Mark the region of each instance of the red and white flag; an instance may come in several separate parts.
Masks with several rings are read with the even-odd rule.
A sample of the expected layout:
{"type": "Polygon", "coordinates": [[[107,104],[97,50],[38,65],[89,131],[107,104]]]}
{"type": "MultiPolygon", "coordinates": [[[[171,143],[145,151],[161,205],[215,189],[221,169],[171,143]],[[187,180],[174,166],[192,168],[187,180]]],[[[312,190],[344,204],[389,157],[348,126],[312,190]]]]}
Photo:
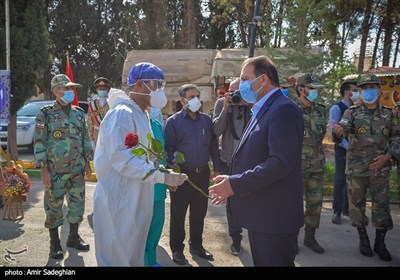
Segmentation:
{"type": "MultiPolygon", "coordinates": [[[[69,55],[67,52],[66,65],[66,75],[68,76],[72,83],[74,83],[73,73],[72,70],[69,60],[69,55]]],[[[78,97],[77,92],[75,87],[73,87],[74,95],[74,101],[73,99],[72,105],[74,105],[79,106],[78,99],[78,97]]]]}

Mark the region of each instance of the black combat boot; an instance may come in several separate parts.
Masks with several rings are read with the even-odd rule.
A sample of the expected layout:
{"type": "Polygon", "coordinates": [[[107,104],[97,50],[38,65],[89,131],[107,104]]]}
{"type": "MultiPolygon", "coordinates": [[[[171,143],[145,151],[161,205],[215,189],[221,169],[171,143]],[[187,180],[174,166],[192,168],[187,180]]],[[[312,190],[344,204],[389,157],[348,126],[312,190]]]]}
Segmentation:
{"type": "Polygon", "coordinates": [[[384,241],[386,233],[386,230],[378,229],[376,229],[376,236],[374,246],[374,250],[379,256],[379,258],[385,261],[391,261],[392,259],[391,255],[386,248],[384,241]]]}
{"type": "Polygon", "coordinates": [[[368,237],[367,232],[365,227],[361,228],[357,228],[359,235],[360,240],[359,247],[360,253],[365,256],[372,257],[373,255],[372,248],[371,250],[370,242],[368,237]]]}
{"type": "Polygon", "coordinates": [[[82,251],[88,251],[90,248],[89,244],[82,240],[78,233],[79,224],[77,223],[75,224],[70,224],[70,231],[67,242],[67,247],[71,247],[82,251]]]}
{"type": "Polygon", "coordinates": [[[63,257],[63,252],[60,242],[58,231],[58,226],[57,228],[49,229],[50,235],[50,251],[49,256],[54,259],[62,259],[63,257]]]}
{"type": "Polygon", "coordinates": [[[305,229],[304,245],[308,247],[317,253],[322,254],[324,253],[324,249],[318,244],[315,238],[315,228],[309,227],[311,226],[306,226],[305,229]]]}

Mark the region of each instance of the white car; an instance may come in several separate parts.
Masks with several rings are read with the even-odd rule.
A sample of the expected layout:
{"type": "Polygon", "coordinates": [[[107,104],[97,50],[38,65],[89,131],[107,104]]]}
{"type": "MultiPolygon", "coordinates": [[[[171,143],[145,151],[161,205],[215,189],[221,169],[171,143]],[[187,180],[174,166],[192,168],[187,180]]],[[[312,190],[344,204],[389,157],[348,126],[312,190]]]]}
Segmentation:
{"type": "MultiPolygon", "coordinates": [[[[17,146],[21,147],[25,146],[33,150],[33,142],[35,126],[35,121],[36,117],[39,113],[41,107],[54,103],[54,100],[41,100],[29,102],[17,111],[17,146]]],[[[7,146],[7,140],[8,120],[1,119],[0,122],[0,144],[3,148],[7,146]]],[[[87,113],[88,106],[88,102],[83,101],[79,101],[79,105],[85,110],[85,113],[87,113]]]]}

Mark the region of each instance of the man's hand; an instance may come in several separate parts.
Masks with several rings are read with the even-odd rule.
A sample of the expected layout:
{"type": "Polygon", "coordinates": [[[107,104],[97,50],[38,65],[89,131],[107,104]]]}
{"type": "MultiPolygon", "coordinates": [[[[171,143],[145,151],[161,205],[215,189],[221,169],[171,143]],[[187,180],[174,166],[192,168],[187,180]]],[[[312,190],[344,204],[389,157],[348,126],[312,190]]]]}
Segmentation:
{"type": "Polygon", "coordinates": [[[387,155],[380,155],[374,158],[372,163],[369,166],[369,170],[377,170],[384,166],[391,158],[391,155],[389,154],[385,154],[387,155]]]}
{"type": "Polygon", "coordinates": [[[230,105],[231,99],[230,92],[226,92],[224,95],[224,102],[223,111],[226,112],[227,112],[230,105]]]}
{"type": "Polygon", "coordinates": [[[90,180],[92,172],[90,164],[90,162],[86,162],[85,166],[85,170],[86,176],[85,174],[86,180],[90,180]]]}
{"type": "Polygon", "coordinates": [[[51,188],[52,186],[51,179],[51,175],[47,167],[43,167],[42,169],[41,167],[41,177],[42,181],[46,188],[51,188]]]}
{"type": "Polygon", "coordinates": [[[172,173],[166,173],[165,176],[165,181],[164,183],[169,186],[176,187],[182,185],[188,178],[189,177],[185,174],[183,173],[179,174],[181,173],[170,172],[172,173]]]}
{"type": "Polygon", "coordinates": [[[341,139],[343,135],[343,127],[339,126],[341,125],[336,124],[336,121],[333,120],[332,134],[333,132],[339,140],[340,139],[341,139]]]}
{"type": "Polygon", "coordinates": [[[211,203],[217,205],[226,203],[228,197],[232,196],[234,194],[231,186],[229,180],[229,176],[225,175],[218,175],[220,176],[216,176],[213,180],[215,184],[214,185],[209,187],[209,196],[210,194],[212,200],[211,203]]]}
{"type": "Polygon", "coordinates": [[[210,177],[210,179],[214,179],[216,177],[220,175],[220,172],[213,172],[210,177]]]}

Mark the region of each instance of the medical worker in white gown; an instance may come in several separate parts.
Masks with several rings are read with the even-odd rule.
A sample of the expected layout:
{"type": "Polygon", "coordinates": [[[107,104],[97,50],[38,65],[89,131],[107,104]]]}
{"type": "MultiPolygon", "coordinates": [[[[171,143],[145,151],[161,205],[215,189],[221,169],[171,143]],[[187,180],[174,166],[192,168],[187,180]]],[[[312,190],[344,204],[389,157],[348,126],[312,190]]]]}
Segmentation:
{"type": "Polygon", "coordinates": [[[110,92],[110,109],[102,122],[95,152],[94,163],[96,174],[98,180],[94,194],[94,210],[93,221],[95,241],[95,251],[98,266],[143,266],[146,240],[152,217],[154,189],[154,183],[164,183],[170,186],[180,186],[188,177],[184,174],[167,174],[156,171],[144,181],[142,180],[153,167],[152,162],[146,163],[145,157],[137,157],[131,154],[131,149],[125,148],[124,141],[127,133],[134,133],[138,135],[140,144],[148,145],[147,134],[152,133],[148,116],[145,110],[150,106],[158,108],[165,106],[167,100],[163,90],[165,84],[163,71],[151,63],[139,63],[132,67],[128,75],[129,95],[119,91],[110,92]]]}

